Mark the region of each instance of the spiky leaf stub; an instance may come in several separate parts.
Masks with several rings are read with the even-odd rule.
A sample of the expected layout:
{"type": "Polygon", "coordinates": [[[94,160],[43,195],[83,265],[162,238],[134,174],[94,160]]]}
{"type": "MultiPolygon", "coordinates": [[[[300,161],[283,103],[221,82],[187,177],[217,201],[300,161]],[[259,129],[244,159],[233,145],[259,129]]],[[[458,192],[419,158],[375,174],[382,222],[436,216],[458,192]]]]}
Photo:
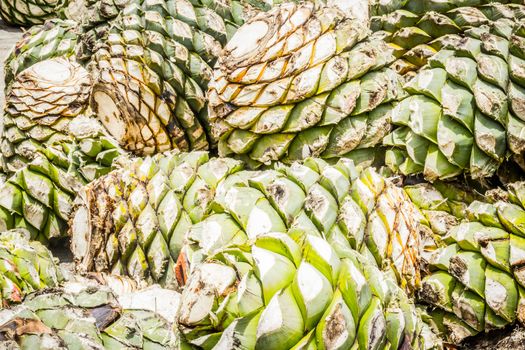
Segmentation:
{"type": "Polygon", "coordinates": [[[288,162],[313,157],[333,158],[346,155],[357,149],[364,149],[375,146],[390,129],[391,102],[403,94],[400,78],[394,71],[384,68],[395,59],[391,51],[382,40],[364,40],[368,30],[362,22],[349,18],[337,8],[306,3],[298,4],[288,3],[276,7],[267,13],[258,14],[240,28],[226,46],[208,90],[210,120],[212,127],[212,136],[218,143],[220,155],[235,155],[256,164],[280,160],[288,162]]]}
{"type": "Polygon", "coordinates": [[[406,0],[373,0],[369,1],[370,9],[370,16],[377,16],[386,15],[390,13],[400,9],[404,6],[410,1],[406,0]]]}
{"type": "Polygon", "coordinates": [[[260,236],[243,245],[230,247],[219,252],[194,269],[181,298],[181,310],[178,318],[179,328],[189,343],[202,349],[221,348],[238,349],[353,348],[376,349],[393,348],[439,349],[442,345],[435,338],[425,339],[419,336],[427,326],[422,322],[408,298],[396,284],[359,254],[351,250],[343,256],[339,256],[331,245],[319,235],[307,235],[300,231],[292,231],[287,233],[268,233],[260,236]]]}
{"type": "Polygon", "coordinates": [[[50,251],[38,242],[29,241],[29,232],[24,230],[9,230],[0,233],[0,269],[1,273],[0,282],[1,296],[0,294],[1,307],[6,307],[11,304],[21,302],[27,294],[44,288],[55,287],[59,285],[63,278],[58,263],[50,251]]]}

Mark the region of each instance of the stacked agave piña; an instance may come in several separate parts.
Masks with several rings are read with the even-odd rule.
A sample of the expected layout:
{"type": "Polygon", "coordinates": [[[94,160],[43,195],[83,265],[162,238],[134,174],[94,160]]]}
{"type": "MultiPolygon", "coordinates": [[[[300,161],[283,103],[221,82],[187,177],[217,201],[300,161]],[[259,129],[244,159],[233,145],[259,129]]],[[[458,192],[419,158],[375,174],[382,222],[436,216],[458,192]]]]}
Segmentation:
{"type": "Polygon", "coordinates": [[[310,156],[328,158],[346,156],[356,150],[365,150],[378,144],[390,130],[391,102],[404,95],[399,74],[386,67],[395,60],[392,49],[380,40],[366,39],[368,31],[365,21],[348,18],[344,12],[334,7],[316,7],[310,3],[287,3],[253,17],[239,29],[226,46],[209,87],[209,106],[213,140],[218,142],[219,154],[240,156],[254,165],[279,160],[288,162],[304,159],[310,156]]]}
{"type": "Polygon", "coordinates": [[[365,258],[354,251],[339,254],[330,243],[317,234],[307,234],[298,229],[287,233],[268,233],[260,235],[246,244],[232,246],[219,251],[194,269],[181,298],[181,309],[178,319],[180,331],[189,343],[204,349],[430,349],[439,349],[441,344],[421,319],[409,299],[393,280],[381,272],[365,258]]]}
{"type": "Polygon", "coordinates": [[[58,143],[71,137],[68,133],[68,128],[71,121],[84,112],[89,97],[91,80],[87,71],[77,63],[67,58],[60,57],[43,61],[31,66],[16,76],[7,94],[5,111],[3,119],[4,128],[1,141],[2,161],[3,170],[8,173],[16,171],[32,160],[47,145],[58,143]]]}
{"type": "Polygon", "coordinates": [[[207,153],[195,152],[187,154],[138,158],[125,168],[116,170],[85,187],[77,198],[77,206],[72,217],[71,228],[71,247],[80,271],[110,272],[114,274],[129,275],[135,279],[155,282],[168,287],[175,288],[179,285],[175,270],[176,264],[186,231],[190,228],[194,221],[200,220],[212,199],[216,186],[224,177],[241,169],[241,162],[229,159],[215,159],[210,162],[207,153]]]}
{"type": "Polygon", "coordinates": [[[26,26],[30,26],[44,23],[47,20],[52,19],[57,17],[59,11],[63,9],[67,5],[69,1],[65,0],[0,0],[0,16],[4,22],[11,25],[26,26]]]}
{"type": "Polygon", "coordinates": [[[76,21],[55,19],[46,21],[43,25],[32,27],[26,31],[9,54],[4,63],[4,78],[7,91],[14,80],[15,76],[32,65],[47,59],[58,57],[71,57],[74,53],[78,38],[76,31],[76,21]]]}
{"type": "Polygon", "coordinates": [[[178,335],[173,325],[178,306],[179,296],[176,292],[153,287],[145,290],[122,293],[122,291],[84,279],[79,281],[68,282],[62,287],[42,291],[29,295],[22,304],[10,309],[0,311],[0,347],[11,349],[90,349],[96,350],[109,349],[181,349],[178,335]]]}
{"type": "Polygon", "coordinates": [[[72,220],[72,249],[80,270],[94,271],[128,275],[136,279],[156,282],[166,286],[181,287],[194,266],[216,250],[231,244],[241,243],[268,232],[285,232],[291,228],[299,228],[325,236],[341,252],[360,251],[383,269],[391,271],[408,290],[415,290],[419,281],[418,255],[419,243],[418,213],[408,200],[403,191],[371,169],[357,170],[351,161],[343,160],[332,166],[319,159],[308,159],[304,165],[280,166],[274,170],[258,171],[245,171],[241,162],[223,157],[210,160],[206,152],[177,153],[136,160],[126,168],[117,170],[88,185],[79,196],[78,205],[72,220]]]}
{"type": "Polygon", "coordinates": [[[29,232],[22,230],[12,230],[0,232],[0,309],[14,303],[18,303],[22,301],[25,295],[45,287],[56,287],[63,279],[62,275],[57,263],[49,250],[39,242],[29,241],[29,232]]]}
{"type": "MultiPolygon", "coordinates": [[[[523,153],[523,142],[524,118],[520,109],[523,99],[520,76],[523,69],[520,54],[522,47],[521,26],[507,21],[500,21],[465,30],[465,36],[449,35],[440,40],[441,50],[429,59],[427,66],[404,86],[409,96],[401,101],[392,112],[392,122],[400,126],[384,139],[384,144],[393,148],[387,154],[387,163],[393,170],[406,174],[422,173],[427,180],[448,179],[464,173],[478,179],[492,176],[510,153],[523,153]]],[[[525,6],[518,6],[522,11],[525,6]]]]}
{"type": "Polygon", "coordinates": [[[125,8],[110,30],[106,42],[95,54],[95,73],[97,77],[93,88],[92,101],[93,110],[112,135],[119,141],[123,148],[138,154],[145,155],[175,149],[184,150],[209,148],[206,132],[206,101],[204,92],[211,77],[211,68],[231,33],[242,20],[245,8],[237,9],[231,4],[220,7],[215,1],[193,2],[182,0],[159,1],[150,0],[133,2],[125,8]]]}
{"type": "Polygon", "coordinates": [[[466,195],[452,196],[452,200],[448,200],[436,188],[426,184],[411,186],[405,188],[414,203],[420,207],[427,218],[433,231],[441,242],[430,254],[424,255],[429,267],[429,273],[423,280],[419,295],[422,300],[439,309],[432,314],[433,321],[451,341],[458,343],[464,338],[479,332],[502,328],[516,321],[525,323],[525,211],[523,207],[525,196],[525,183],[517,183],[509,187],[508,202],[500,199],[492,202],[474,200],[476,196],[466,195]],[[460,207],[467,208],[461,211],[453,209],[460,207]]]}
{"type": "Polygon", "coordinates": [[[60,57],[42,61],[31,66],[17,75],[8,92],[0,144],[3,171],[10,176],[5,183],[0,186],[0,225],[3,229],[17,227],[24,227],[31,231],[33,238],[44,241],[65,235],[72,202],[77,193],[83,185],[108,172],[114,159],[121,153],[116,142],[106,135],[101,125],[93,118],[88,116],[86,110],[91,88],[91,79],[87,71],[71,58],[60,57]]]}
{"type": "Polygon", "coordinates": [[[395,49],[398,60],[392,65],[397,71],[410,77],[426,64],[428,59],[434,55],[441,46],[441,40],[448,35],[455,34],[460,34],[469,29],[488,24],[499,26],[510,26],[515,19],[525,15],[523,6],[518,5],[519,1],[509,5],[502,4],[510,1],[489,2],[485,1],[449,1],[445,2],[425,1],[408,1],[404,7],[385,15],[373,17],[371,27],[375,34],[382,37],[395,49]]]}

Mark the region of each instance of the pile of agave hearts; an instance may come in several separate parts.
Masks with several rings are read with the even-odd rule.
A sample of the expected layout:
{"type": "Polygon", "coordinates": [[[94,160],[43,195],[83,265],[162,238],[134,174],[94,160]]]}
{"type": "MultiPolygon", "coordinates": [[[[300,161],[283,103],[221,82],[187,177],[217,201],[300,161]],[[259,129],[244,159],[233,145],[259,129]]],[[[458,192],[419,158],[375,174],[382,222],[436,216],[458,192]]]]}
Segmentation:
{"type": "Polygon", "coordinates": [[[0,15],[7,24],[29,27],[5,61],[6,100],[0,134],[0,301],[0,347],[20,349],[438,349],[465,344],[471,337],[525,322],[525,5],[517,1],[358,0],[299,2],[248,0],[156,0],[0,1],[0,15]]]}

